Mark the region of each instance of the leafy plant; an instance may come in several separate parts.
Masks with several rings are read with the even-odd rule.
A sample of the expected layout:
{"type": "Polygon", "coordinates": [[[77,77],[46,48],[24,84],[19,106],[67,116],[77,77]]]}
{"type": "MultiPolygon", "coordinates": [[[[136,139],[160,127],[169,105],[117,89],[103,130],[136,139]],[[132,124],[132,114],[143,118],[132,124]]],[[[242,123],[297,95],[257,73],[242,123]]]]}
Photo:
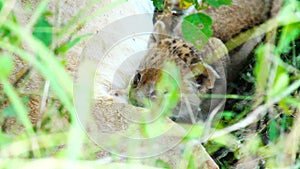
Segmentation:
{"type": "Polygon", "coordinates": [[[164,0],[150,0],[152,1],[154,6],[155,6],[158,11],[162,11],[164,8],[164,0]]]}
{"type": "MultiPolygon", "coordinates": [[[[211,18],[207,15],[199,12],[199,13],[192,14],[185,17],[183,22],[182,25],[182,33],[185,40],[192,43],[198,50],[201,50],[203,46],[207,43],[208,39],[212,36],[213,32],[211,28],[213,22],[211,18]]],[[[231,4],[231,0],[205,0],[201,1],[201,4],[199,4],[198,0],[181,0],[181,5],[184,9],[185,8],[190,5],[193,4],[197,10],[202,10],[206,9],[210,5],[217,8],[221,6],[222,5],[229,5],[231,4]]]]}
{"type": "Polygon", "coordinates": [[[51,16],[51,13],[49,12],[45,12],[39,17],[35,25],[34,26],[33,32],[32,34],[38,39],[43,42],[45,46],[50,46],[52,44],[53,34],[53,26],[48,22],[47,17],[47,16],[51,16]]]}
{"type": "Polygon", "coordinates": [[[231,5],[232,1],[233,0],[202,0],[200,4],[199,2],[201,1],[195,0],[180,0],[180,6],[184,9],[188,8],[189,7],[192,5],[194,5],[197,10],[201,10],[206,9],[210,6],[217,8],[218,8],[223,5],[231,5]]]}
{"type": "Polygon", "coordinates": [[[212,24],[212,19],[208,16],[202,13],[195,13],[197,14],[192,14],[185,17],[183,22],[182,25],[182,30],[183,36],[185,40],[190,42],[199,50],[201,50],[203,46],[207,43],[208,39],[212,36],[213,33],[211,28],[212,24]]]}
{"type": "MultiPolygon", "coordinates": [[[[194,44],[197,49],[200,50],[205,45],[208,40],[212,35],[212,28],[211,30],[212,23],[212,19],[207,15],[203,13],[195,13],[197,14],[192,14],[185,17],[182,26],[182,33],[185,40],[194,44]]],[[[197,10],[202,10],[206,9],[210,6],[218,8],[223,5],[229,5],[231,4],[231,0],[202,0],[200,5],[198,0],[180,0],[180,7],[182,10],[186,9],[191,6],[194,5],[197,10]]],[[[151,0],[158,11],[162,11],[166,2],[163,0],[151,0]]]]}

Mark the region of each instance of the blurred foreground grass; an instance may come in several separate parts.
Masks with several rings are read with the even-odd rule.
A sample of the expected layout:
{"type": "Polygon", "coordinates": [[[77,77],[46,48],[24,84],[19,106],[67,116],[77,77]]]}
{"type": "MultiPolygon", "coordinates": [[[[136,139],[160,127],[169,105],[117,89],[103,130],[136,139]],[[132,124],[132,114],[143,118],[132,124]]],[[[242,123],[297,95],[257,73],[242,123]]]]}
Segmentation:
{"type": "MultiPolygon", "coordinates": [[[[90,35],[73,36],[77,30],[92,19],[106,12],[125,1],[117,0],[84,18],[79,16],[88,14],[90,10],[100,0],[94,0],[84,7],[67,23],[60,27],[54,27],[52,23],[48,22],[48,18],[55,16],[47,8],[48,0],[41,1],[32,13],[29,22],[25,25],[20,24],[12,9],[14,1],[0,0],[0,76],[1,88],[0,102],[2,107],[0,116],[2,125],[4,118],[15,117],[25,128],[24,132],[17,134],[10,134],[0,131],[0,168],[54,168],[54,166],[64,168],[121,168],[152,168],[135,164],[102,164],[113,162],[115,157],[93,161],[94,148],[91,143],[81,130],[77,122],[73,102],[72,79],[65,70],[65,56],[71,48],[86,39],[90,35]],[[33,126],[28,116],[28,97],[21,91],[21,87],[16,87],[16,81],[9,78],[17,66],[13,56],[17,56],[30,65],[28,69],[37,71],[45,79],[43,96],[48,96],[49,83],[53,94],[63,106],[58,109],[53,104],[52,109],[47,109],[44,117],[39,127],[33,126]],[[63,118],[67,116],[70,124],[54,132],[49,129],[56,116],[63,118]]],[[[300,168],[299,152],[300,134],[300,97],[299,93],[300,81],[300,3],[295,0],[286,0],[286,5],[278,17],[274,20],[276,31],[267,33],[266,42],[258,47],[255,53],[255,58],[253,63],[241,73],[240,83],[236,83],[234,89],[237,95],[229,95],[232,102],[220,116],[221,120],[216,126],[220,131],[218,137],[212,138],[205,144],[207,151],[214,157],[221,168],[227,168],[239,161],[249,162],[257,160],[260,165],[269,168],[300,168]]],[[[186,139],[199,139],[201,129],[196,127],[186,139]]]]}

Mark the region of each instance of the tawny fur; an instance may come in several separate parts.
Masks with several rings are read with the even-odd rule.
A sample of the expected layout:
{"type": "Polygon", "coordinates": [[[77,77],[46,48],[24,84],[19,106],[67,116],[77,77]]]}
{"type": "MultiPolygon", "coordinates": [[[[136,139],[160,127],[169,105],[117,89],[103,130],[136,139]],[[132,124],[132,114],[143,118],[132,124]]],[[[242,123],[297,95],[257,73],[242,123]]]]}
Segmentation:
{"type": "MultiPolygon", "coordinates": [[[[189,43],[176,38],[182,38],[181,25],[184,15],[198,12],[192,7],[182,12],[180,12],[183,16],[174,15],[175,9],[177,13],[179,8],[173,9],[173,5],[165,9],[171,9],[171,12],[165,11],[161,15],[156,15],[155,34],[152,35],[149,44],[150,49],[140,65],[137,76],[140,80],[133,79],[129,93],[129,98],[132,104],[144,107],[143,103],[145,99],[149,99],[153,101],[157,100],[157,96],[155,96],[157,85],[161,77],[158,71],[149,68],[163,69],[163,65],[168,61],[174,61],[181,73],[181,79],[184,83],[182,85],[184,90],[181,91],[181,95],[196,96],[200,94],[207,94],[211,92],[210,89],[215,89],[214,94],[226,94],[221,91],[227,89],[221,87],[227,84],[221,82],[226,80],[225,73],[229,74],[227,78],[229,80],[234,79],[236,73],[239,68],[235,67],[235,72],[229,69],[234,65],[242,68],[242,64],[258,42],[251,40],[245,44],[249,49],[243,53],[245,56],[238,57],[238,60],[230,60],[227,55],[227,51],[224,43],[240,33],[244,30],[251,28],[266,21],[271,15],[272,0],[255,0],[251,1],[237,0],[233,0],[232,6],[222,6],[218,9],[210,7],[203,12],[211,16],[213,20],[213,24],[212,28],[214,33],[212,37],[200,52],[189,43]],[[198,67],[198,70],[205,63],[210,64],[222,77],[215,78],[213,73],[207,74],[203,69],[201,73],[202,79],[198,80],[199,75],[192,70],[198,67]],[[194,75],[194,80],[186,78],[189,69],[194,75]],[[221,86],[219,88],[212,79],[218,79],[221,86]],[[242,13],[244,15],[238,15],[242,13]]],[[[194,113],[194,119],[201,116],[207,117],[209,111],[208,108],[204,108],[204,112],[198,112],[196,107],[199,107],[200,101],[196,103],[197,98],[191,96],[188,100],[192,106],[193,113],[184,112],[179,118],[178,122],[193,122],[187,117],[194,113]]],[[[180,100],[177,106],[182,105],[183,100],[180,100]]],[[[177,114],[179,110],[175,108],[174,112],[177,114]]],[[[216,106],[214,103],[212,107],[216,106]]],[[[234,50],[231,54],[233,55],[234,50]]],[[[204,107],[208,105],[203,105],[204,107]]]]}

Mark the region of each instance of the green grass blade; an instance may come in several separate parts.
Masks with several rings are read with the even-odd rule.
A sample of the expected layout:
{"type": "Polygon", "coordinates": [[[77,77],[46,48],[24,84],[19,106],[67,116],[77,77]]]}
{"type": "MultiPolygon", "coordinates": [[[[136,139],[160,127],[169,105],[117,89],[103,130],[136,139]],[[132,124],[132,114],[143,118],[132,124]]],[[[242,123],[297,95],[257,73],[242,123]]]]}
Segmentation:
{"type": "Polygon", "coordinates": [[[69,97],[71,97],[73,93],[72,88],[73,90],[72,80],[63,67],[59,62],[55,55],[44,45],[39,41],[36,38],[32,37],[30,33],[25,31],[19,26],[13,23],[8,21],[8,22],[4,23],[4,27],[5,26],[15,33],[23,40],[28,44],[30,44],[30,47],[35,50],[35,51],[48,69],[55,75],[56,79],[57,82],[62,86],[63,90],[65,90],[69,97]]]}
{"type": "Polygon", "coordinates": [[[33,26],[37,21],[43,13],[47,7],[47,6],[49,2],[49,0],[42,0],[44,1],[40,2],[34,13],[31,17],[30,20],[27,25],[26,24],[28,30],[33,27],[33,26]]]}
{"type": "MultiPolygon", "coordinates": [[[[0,41],[0,46],[4,49],[16,54],[26,61],[32,64],[33,67],[37,70],[45,77],[50,81],[52,87],[61,101],[71,113],[71,118],[74,119],[76,118],[74,114],[74,107],[69,97],[66,92],[57,82],[56,77],[51,71],[51,66],[50,68],[45,65],[37,60],[37,58],[29,54],[25,51],[19,48],[8,43],[6,43],[2,41],[0,41]]],[[[70,88],[72,86],[71,84],[70,88]]]]}
{"type": "Polygon", "coordinates": [[[3,2],[1,11],[0,12],[0,25],[1,25],[5,22],[6,22],[7,19],[9,15],[15,6],[16,0],[8,0],[4,2],[3,2]]]}
{"type": "Polygon", "coordinates": [[[18,95],[14,88],[7,79],[3,78],[0,79],[3,86],[3,89],[17,113],[18,117],[18,118],[24,126],[26,130],[26,131],[29,135],[33,135],[34,133],[34,131],[31,123],[28,117],[28,112],[21,99],[18,95]]]}
{"type": "MultiPolygon", "coordinates": [[[[74,19],[79,21],[76,22],[78,23],[74,23],[74,20],[72,20],[68,23],[66,27],[62,28],[62,30],[57,36],[57,41],[61,40],[62,38],[73,33],[79,27],[90,21],[95,18],[102,15],[103,14],[107,12],[121,4],[128,1],[124,0],[116,0],[114,1],[95,12],[90,15],[89,15],[82,20],[80,21],[79,19],[81,18],[74,19]]],[[[89,9],[88,7],[87,9],[89,9]]]]}

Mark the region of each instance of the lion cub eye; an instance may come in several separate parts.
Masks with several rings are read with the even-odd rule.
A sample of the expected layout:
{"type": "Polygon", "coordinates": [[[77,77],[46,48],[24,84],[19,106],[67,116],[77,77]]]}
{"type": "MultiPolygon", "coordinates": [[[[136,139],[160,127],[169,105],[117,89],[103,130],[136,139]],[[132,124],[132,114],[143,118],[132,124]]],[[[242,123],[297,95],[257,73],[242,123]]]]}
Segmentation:
{"type": "Polygon", "coordinates": [[[133,82],[132,87],[135,88],[137,87],[141,80],[142,76],[139,72],[135,75],[135,76],[133,80],[133,82]]]}

